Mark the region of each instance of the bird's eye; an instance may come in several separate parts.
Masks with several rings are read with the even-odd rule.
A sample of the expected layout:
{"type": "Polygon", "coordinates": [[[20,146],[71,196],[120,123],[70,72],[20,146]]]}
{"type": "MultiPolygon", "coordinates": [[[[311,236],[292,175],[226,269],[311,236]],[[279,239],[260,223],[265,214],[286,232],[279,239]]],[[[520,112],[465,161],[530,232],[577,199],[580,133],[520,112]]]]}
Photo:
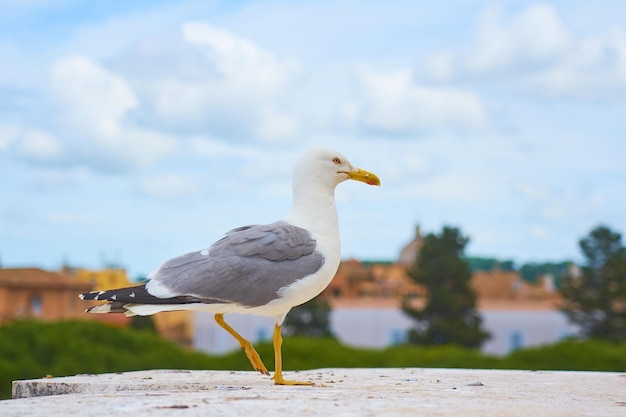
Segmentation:
{"type": "Polygon", "coordinates": [[[333,160],[334,163],[337,164],[341,164],[341,160],[339,158],[335,157],[333,160]]]}

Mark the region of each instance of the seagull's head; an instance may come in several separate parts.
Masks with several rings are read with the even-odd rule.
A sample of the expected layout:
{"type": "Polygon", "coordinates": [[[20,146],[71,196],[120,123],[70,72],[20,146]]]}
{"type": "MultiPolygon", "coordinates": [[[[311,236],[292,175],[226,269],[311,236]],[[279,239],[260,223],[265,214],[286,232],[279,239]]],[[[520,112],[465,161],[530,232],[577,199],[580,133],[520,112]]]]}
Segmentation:
{"type": "Polygon", "coordinates": [[[308,151],[304,154],[296,165],[294,172],[294,181],[306,178],[310,180],[314,180],[330,188],[334,188],[337,184],[349,179],[359,181],[371,185],[380,185],[380,180],[376,175],[368,171],[353,166],[349,160],[344,155],[337,151],[323,148],[315,148],[308,151]]]}

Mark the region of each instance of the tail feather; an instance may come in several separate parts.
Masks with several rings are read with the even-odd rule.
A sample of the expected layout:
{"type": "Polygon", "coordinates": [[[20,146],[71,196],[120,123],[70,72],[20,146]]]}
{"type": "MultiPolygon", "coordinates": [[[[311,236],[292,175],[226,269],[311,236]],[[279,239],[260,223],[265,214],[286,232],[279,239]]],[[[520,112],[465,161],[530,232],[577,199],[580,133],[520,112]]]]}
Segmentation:
{"type": "Polygon", "coordinates": [[[147,292],[145,285],[138,286],[102,291],[95,291],[79,294],[80,299],[85,300],[108,301],[108,303],[92,307],[85,311],[89,313],[124,313],[128,315],[133,315],[126,306],[135,305],[169,305],[199,303],[211,302],[212,301],[190,296],[178,296],[167,298],[158,298],[147,292]]]}
{"type": "Polygon", "coordinates": [[[87,313],[95,313],[99,314],[114,313],[125,313],[128,311],[124,308],[124,304],[119,302],[110,302],[108,303],[91,307],[86,310],[87,313]]]}

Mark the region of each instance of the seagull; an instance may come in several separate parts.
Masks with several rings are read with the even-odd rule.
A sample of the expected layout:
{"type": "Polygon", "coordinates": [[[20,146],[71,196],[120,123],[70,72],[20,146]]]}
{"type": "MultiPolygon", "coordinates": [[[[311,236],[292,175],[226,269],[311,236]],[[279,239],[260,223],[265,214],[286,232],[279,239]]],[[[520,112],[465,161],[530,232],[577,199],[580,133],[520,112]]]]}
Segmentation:
{"type": "Polygon", "coordinates": [[[312,382],[287,380],[283,378],[281,349],[282,345],[281,327],[290,309],[306,302],[321,293],[334,277],[340,262],[340,238],[334,192],[337,185],[345,180],[355,180],[379,187],[381,181],[375,174],[353,166],[345,156],[335,150],[316,148],[308,151],[298,160],[293,173],[293,205],[285,218],[270,224],[244,226],[231,230],[207,249],[188,253],[165,262],[147,276],[149,280],[145,285],[80,294],[80,299],[108,301],[107,303],[88,308],[87,313],[123,313],[127,316],[146,315],[175,310],[192,310],[212,313],[217,323],[238,341],[254,369],[266,375],[270,374],[252,344],[225,322],[224,314],[238,313],[273,317],[275,322],[273,337],[275,368],[273,380],[276,385],[313,385],[312,382]]]}

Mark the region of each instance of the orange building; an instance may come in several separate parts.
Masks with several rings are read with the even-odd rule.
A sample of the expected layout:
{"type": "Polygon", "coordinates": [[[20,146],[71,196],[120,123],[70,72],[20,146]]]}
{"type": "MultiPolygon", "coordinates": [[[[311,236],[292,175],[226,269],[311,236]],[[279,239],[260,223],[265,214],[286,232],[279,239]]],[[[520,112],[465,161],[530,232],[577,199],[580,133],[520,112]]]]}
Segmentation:
{"type": "MultiPolygon", "coordinates": [[[[420,228],[416,226],[414,239],[403,247],[396,262],[363,262],[356,260],[341,261],[337,274],[322,294],[331,304],[332,308],[351,307],[393,307],[398,308],[407,296],[415,307],[424,305],[427,293],[426,289],[409,278],[407,270],[415,261],[423,241],[420,228]]],[[[560,297],[550,276],[539,277],[536,285],[523,281],[518,271],[504,271],[496,269],[489,271],[477,271],[472,274],[470,284],[477,297],[477,305],[480,310],[501,309],[542,309],[553,310],[558,308],[560,297]]]]}
{"type": "Polygon", "coordinates": [[[95,282],[88,280],[80,280],[67,269],[59,272],[48,271],[38,268],[0,268],[0,325],[14,320],[25,319],[34,319],[46,321],[51,321],[73,319],[96,320],[119,326],[126,326],[131,319],[119,314],[88,314],[84,311],[97,303],[80,300],[78,294],[95,290],[95,282]]]}
{"type": "Polygon", "coordinates": [[[69,276],[61,273],[47,271],[36,268],[12,268],[8,269],[0,269],[0,324],[17,319],[34,318],[49,321],[67,319],[85,318],[85,305],[78,297],[78,293],[92,290],[92,284],[75,280],[69,276]]]}
{"type": "Polygon", "coordinates": [[[406,273],[406,267],[400,264],[361,262],[357,260],[348,260],[340,263],[339,269],[331,282],[321,295],[327,299],[333,308],[366,306],[371,307],[398,307],[406,295],[417,300],[423,299],[425,295],[425,289],[409,279],[406,273]]]}
{"type": "Polygon", "coordinates": [[[109,289],[126,287],[134,285],[138,285],[130,282],[125,269],[121,268],[107,268],[98,270],[64,267],[63,272],[68,274],[80,281],[90,283],[95,291],[109,290],[109,289]]]}

